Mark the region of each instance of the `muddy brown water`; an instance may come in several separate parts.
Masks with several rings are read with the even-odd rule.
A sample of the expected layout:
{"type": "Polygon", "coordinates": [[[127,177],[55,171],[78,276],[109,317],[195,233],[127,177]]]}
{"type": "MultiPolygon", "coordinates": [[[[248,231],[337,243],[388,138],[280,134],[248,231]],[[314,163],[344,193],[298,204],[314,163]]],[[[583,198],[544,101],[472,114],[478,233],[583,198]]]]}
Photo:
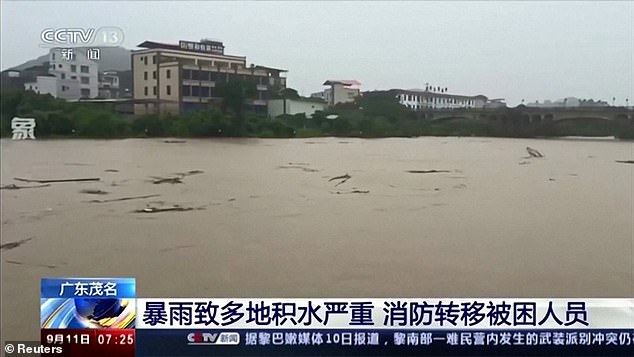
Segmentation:
{"type": "Polygon", "coordinates": [[[535,140],[479,138],[313,139],[267,139],[190,140],[169,144],[159,139],[2,141],[2,185],[43,186],[25,189],[2,189],[2,244],[25,241],[2,250],[2,326],[6,339],[38,339],[40,278],[55,276],[131,276],[137,279],[137,295],[148,297],[633,297],[634,165],[614,161],[634,159],[634,143],[610,140],[535,140]],[[41,184],[15,181],[14,177],[33,179],[86,178],[99,177],[102,181],[41,184]],[[527,159],[526,145],[540,150],[546,157],[527,159]],[[348,173],[348,180],[329,180],[348,173]],[[156,185],[152,181],[180,177],[156,185]]]}

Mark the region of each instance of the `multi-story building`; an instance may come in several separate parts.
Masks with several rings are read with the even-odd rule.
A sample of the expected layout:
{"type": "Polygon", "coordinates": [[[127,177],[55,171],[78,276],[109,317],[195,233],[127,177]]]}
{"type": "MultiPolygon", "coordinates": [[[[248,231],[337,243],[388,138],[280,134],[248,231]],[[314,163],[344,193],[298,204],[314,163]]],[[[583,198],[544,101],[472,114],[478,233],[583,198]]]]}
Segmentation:
{"type": "Polygon", "coordinates": [[[49,53],[49,73],[53,75],[58,79],[62,81],[70,80],[78,82],[79,92],[79,96],[71,99],[88,98],[95,98],[99,96],[98,81],[98,71],[99,69],[98,62],[88,59],[83,49],[75,49],[69,52],[68,49],[52,48],[49,53]]]}
{"type": "Polygon", "coordinates": [[[438,109],[476,108],[484,108],[487,101],[487,97],[483,95],[469,96],[441,93],[428,90],[420,90],[416,89],[410,90],[402,90],[398,89],[393,91],[398,99],[399,103],[413,110],[438,109]]]}
{"type": "Polygon", "coordinates": [[[256,95],[247,102],[255,111],[266,113],[267,100],[272,92],[286,87],[286,79],[282,75],[285,70],[253,65],[247,66],[246,57],[228,55],[224,54],[224,46],[222,42],[204,39],[199,42],[180,41],[178,45],[146,41],[137,46],[143,49],[133,51],[131,58],[133,75],[133,95],[136,115],[156,113],[167,114],[177,114],[216,104],[220,101],[216,88],[216,84],[238,80],[250,81],[256,85],[256,95]]]}
{"type": "Polygon", "coordinates": [[[327,103],[330,105],[335,105],[335,104],[352,102],[361,95],[360,88],[361,83],[355,80],[328,80],[323,83],[324,86],[330,86],[323,91],[311,94],[311,97],[323,99],[327,103]]]}

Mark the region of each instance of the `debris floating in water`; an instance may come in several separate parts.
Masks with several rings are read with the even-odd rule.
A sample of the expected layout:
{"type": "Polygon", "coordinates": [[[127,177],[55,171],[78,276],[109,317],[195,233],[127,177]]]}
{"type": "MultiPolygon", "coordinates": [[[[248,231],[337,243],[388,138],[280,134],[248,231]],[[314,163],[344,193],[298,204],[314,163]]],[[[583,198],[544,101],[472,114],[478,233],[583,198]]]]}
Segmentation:
{"type": "Polygon", "coordinates": [[[143,199],[157,197],[161,195],[155,194],[150,194],[152,195],[135,196],[118,198],[114,199],[102,200],[92,200],[88,202],[93,203],[106,203],[111,202],[122,201],[138,199],[143,199]]]}
{"type": "Polygon", "coordinates": [[[362,190],[358,189],[355,187],[353,187],[352,190],[344,191],[331,191],[332,194],[367,194],[371,191],[367,190],[362,190]]]}
{"type": "Polygon", "coordinates": [[[331,178],[328,180],[329,182],[337,180],[342,180],[335,185],[335,188],[336,187],[348,181],[351,177],[350,175],[346,173],[346,174],[338,176],[331,178]]]}
{"type": "Polygon", "coordinates": [[[537,150],[530,147],[526,147],[526,150],[530,156],[531,157],[539,158],[543,158],[544,156],[541,152],[537,150]]]}
{"type": "Polygon", "coordinates": [[[614,160],[618,163],[633,164],[634,164],[634,160],[614,160]]]}
{"type": "Polygon", "coordinates": [[[351,178],[351,176],[350,175],[346,173],[346,174],[339,176],[333,177],[328,180],[329,182],[332,181],[337,180],[346,179],[346,180],[351,178]]]}
{"type": "Polygon", "coordinates": [[[301,169],[302,171],[309,172],[318,172],[319,170],[306,167],[303,166],[308,164],[293,164],[289,163],[289,165],[278,166],[278,169],[301,169]]]}
{"type": "Polygon", "coordinates": [[[205,172],[201,170],[189,170],[191,171],[175,173],[175,175],[182,177],[190,176],[192,175],[201,174],[205,172]]]}
{"type": "Polygon", "coordinates": [[[0,250],[8,250],[16,248],[34,239],[34,237],[28,237],[30,238],[23,239],[15,242],[11,242],[0,245],[0,250]]]}
{"type": "Polygon", "coordinates": [[[154,184],[160,184],[164,183],[177,184],[183,183],[181,177],[171,177],[165,178],[159,177],[155,177],[153,181],[151,182],[154,184]]]}
{"type": "Polygon", "coordinates": [[[196,208],[192,207],[183,207],[179,205],[172,205],[174,206],[162,207],[156,207],[148,206],[142,209],[135,210],[134,212],[137,213],[150,213],[171,212],[177,212],[188,211],[199,210],[204,209],[204,207],[200,207],[196,208]]]}
{"type": "Polygon", "coordinates": [[[99,181],[102,179],[98,178],[81,178],[59,179],[29,179],[14,177],[15,180],[24,182],[47,183],[73,182],[82,182],[95,181],[99,181]]]}
{"type": "Polygon", "coordinates": [[[13,184],[8,184],[10,185],[1,186],[0,189],[5,189],[14,190],[23,189],[34,188],[49,187],[50,185],[51,184],[46,184],[31,186],[20,186],[13,184]]]}
{"type": "Polygon", "coordinates": [[[183,183],[182,179],[188,176],[204,173],[204,171],[200,170],[192,170],[185,172],[181,172],[173,174],[171,174],[176,176],[174,177],[167,177],[153,176],[149,176],[153,179],[152,182],[154,184],[160,184],[164,183],[177,184],[183,183]]]}
{"type": "Polygon", "coordinates": [[[410,173],[419,174],[439,173],[449,173],[452,171],[448,170],[437,170],[434,169],[430,170],[407,170],[406,172],[410,173]]]}
{"type": "Polygon", "coordinates": [[[83,189],[85,190],[81,190],[80,193],[91,194],[95,194],[102,195],[109,194],[109,192],[97,189],[83,189]]]}

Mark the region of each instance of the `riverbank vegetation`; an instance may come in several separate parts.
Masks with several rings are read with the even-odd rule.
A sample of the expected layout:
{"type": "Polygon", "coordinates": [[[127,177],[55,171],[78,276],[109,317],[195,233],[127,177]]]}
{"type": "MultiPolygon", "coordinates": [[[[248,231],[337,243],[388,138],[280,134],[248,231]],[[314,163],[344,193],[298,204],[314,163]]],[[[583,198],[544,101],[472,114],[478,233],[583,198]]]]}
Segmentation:
{"type": "MultiPolygon", "coordinates": [[[[132,118],[117,114],[111,104],[68,102],[45,95],[39,95],[32,92],[9,92],[0,94],[1,104],[1,136],[9,136],[11,132],[10,121],[15,116],[37,118],[36,137],[122,138],[129,137],[302,137],[332,136],[373,138],[382,137],[447,136],[551,137],[566,136],[614,136],[626,139],[634,139],[634,126],[631,122],[596,120],[576,120],[563,123],[549,122],[527,125],[521,125],[521,111],[516,108],[500,109],[505,122],[457,118],[437,122],[428,120],[402,106],[388,95],[380,92],[366,94],[354,103],[338,105],[324,112],[316,112],[310,119],[303,115],[287,115],[272,119],[246,110],[236,100],[226,100],[227,105],[207,108],[178,116],[165,116],[151,115],[132,118]]],[[[239,87],[226,89],[227,96],[236,97],[235,93],[243,93],[239,87]]]]}

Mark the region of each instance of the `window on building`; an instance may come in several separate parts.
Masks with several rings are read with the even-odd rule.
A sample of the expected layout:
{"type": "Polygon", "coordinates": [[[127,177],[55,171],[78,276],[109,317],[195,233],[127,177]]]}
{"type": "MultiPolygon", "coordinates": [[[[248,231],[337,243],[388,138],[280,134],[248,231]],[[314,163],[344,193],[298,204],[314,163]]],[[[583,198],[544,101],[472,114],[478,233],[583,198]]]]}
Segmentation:
{"type": "Polygon", "coordinates": [[[148,73],[146,70],[144,73],[144,80],[148,80],[148,73]]]}
{"type": "Polygon", "coordinates": [[[156,64],[156,55],[152,56],[152,63],[155,64],[156,64]]]}
{"type": "Polygon", "coordinates": [[[191,96],[191,86],[182,85],[182,95],[185,96],[191,96]]]}
{"type": "Polygon", "coordinates": [[[187,69],[185,69],[182,71],[183,79],[191,79],[192,77],[192,75],[191,70],[187,69]]]}
{"type": "Polygon", "coordinates": [[[61,73],[61,78],[62,80],[66,78],[65,73],[61,73]]]}
{"type": "Polygon", "coordinates": [[[77,66],[75,65],[70,65],[70,68],[71,72],[76,73],[77,71],[77,66]]]}
{"type": "Polygon", "coordinates": [[[157,95],[157,88],[155,85],[153,88],[153,95],[157,95]]]}
{"type": "Polygon", "coordinates": [[[56,57],[56,55],[53,51],[52,56],[52,60],[54,61],[56,57]]]}
{"type": "Polygon", "coordinates": [[[143,58],[145,66],[146,65],[148,64],[147,57],[148,56],[144,56],[143,58]]]}
{"type": "Polygon", "coordinates": [[[200,77],[199,72],[198,70],[192,70],[191,73],[191,79],[195,80],[199,80],[200,77]]]}
{"type": "Polygon", "coordinates": [[[191,89],[191,95],[197,97],[201,96],[200,95],[200,87],[198,86],[192,86],[191,89]]]}
{"type": "Polygon", "coordinates": [[[72,76],[70,77],[72,80],[76,80],[77,78],[77,76],[72,76]]]}
{"type": "Polygon", "coordinates": [[[84,88],[83,87],[80,91],[81,98],[82,97],[90,97],[90,89],[84,88]]]}
{"type": "Polygon", "coordinates": [[[157,74],[156,71],[153,71],[153,79],[156,79],[157,78],[157,74]]]}
{"type": "Polygon", "coordinates": [[[166,93],[167,95],[171,95],[171,86],[169,85],[167,86],[166,87],[166,93]]]}
{"type": "Polygon", "coordinates": [[[146,87],[148,86],[144,87],[144,95],[147,96],[148,94],[148,87],[146,87]]]}
{"type": "Polygon", "coordinates": [[[169,79],[171,78],[171,70],[167,69],[169,70],[166,70],[166,78],[169,79]]]}
{"type": "Polygon", "coordinates": [[[89,84],[90,81],[88,80],[91,78],[82,76],[81,79],[81,84],[89,84]]]}
{"type": "Polygon", "coordinates": [[[89,67],[90,66],[82,65],[80,67],[80,72],[83,73],[89,73],[89,67]]]}
{"type": "Polygon", "coordinates": [[[200,96],[203,97],[209,97],[209,87],[201,87],[201,91],[200,96]]]}

